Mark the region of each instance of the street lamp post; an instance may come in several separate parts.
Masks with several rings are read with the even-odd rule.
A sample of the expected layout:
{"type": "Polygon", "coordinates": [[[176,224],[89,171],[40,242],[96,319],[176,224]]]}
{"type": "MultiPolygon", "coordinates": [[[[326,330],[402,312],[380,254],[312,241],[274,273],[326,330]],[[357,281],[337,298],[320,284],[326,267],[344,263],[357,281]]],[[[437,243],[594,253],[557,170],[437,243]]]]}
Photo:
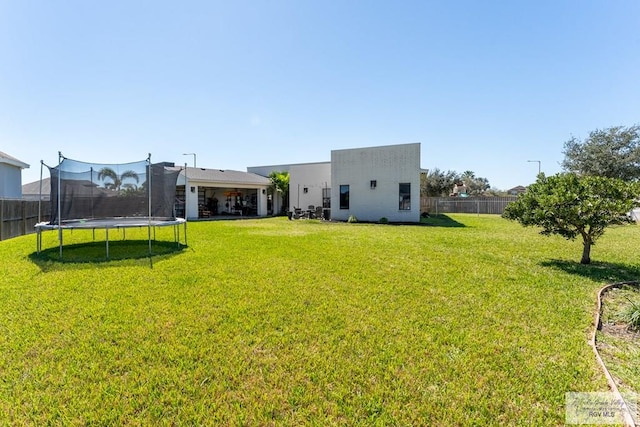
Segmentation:
{"type": "Polygon", "coordinates": [[[184,153],[182,154],[186,156],[188,155],[192,155],[193,157],[193,166],[195,169],[196,165],[196,153],[184,153]]]}
{"type": "Polygon", "coordinates": [[[541,172],[541,161],[539,160],[527,160],[527,162],[539,163],[538,164],[538,176],[541,172]]]}

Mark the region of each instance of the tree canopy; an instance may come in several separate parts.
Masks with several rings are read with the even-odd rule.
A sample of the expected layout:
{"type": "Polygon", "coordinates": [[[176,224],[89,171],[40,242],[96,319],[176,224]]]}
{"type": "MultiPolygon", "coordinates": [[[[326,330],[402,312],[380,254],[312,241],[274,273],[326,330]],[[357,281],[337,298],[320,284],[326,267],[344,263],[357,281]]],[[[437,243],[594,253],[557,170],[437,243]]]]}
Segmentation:
{"type": "Polygon", "coordinates": [[[449,170],[450,171],[444,172],[437,168],[435,168],[422,175],[422,189],[425,196],[437,197],[444,196],[448,196],[451,192],[455,184],[459,178],[457,172],[449,170]]]}
{"type": "Polygon", "coordinates": [[[581,235],[583,242],[582,264],[589,264],[591,247],[610,225],[623,223],[628,220],[627,214],[635,207],[640,206],[637,201],[639,185],[634,182],[628,182],[620,179],[597,176],[579,176],[573,173],[565,173],[547,177],[540,173],[536,182],[528,187],[527,192],[518,196],[517,200],[508,204],[502,217],[518,221],[521,225],[542,227],[541,235],[557,234],[571,241],[581,235]]]}
{"type": "Polygon", "coordinates": [[[474,171],[466,171],[460,174],[454,171],[449,170],[445,172],[435,168],[422,175],[421,184],[422,195],[430,197],[434,197],[449,196],[453,189],[456,183],[463,183],[467,188],[468,195],[483,195],[490,187],[488,178],[476,177],[474,171]]]}
{"type": "Polygon", "coordinates": [[[467,193],[470,195],[480,195],[484,194],[486,190],[490,188],[489,182],[487,178],[480,177],[476,177],[474,172],[467,170],[460,177],[460,179],[464,184],[467,188],[467,193]]]}
{"type": "Polygon", "coordinates": [[[565,171],[574,172],[580,175],[591,175],[622,179],[623,180],[640,180],[640,126],[636,125],[629,127],[618,126],[590,132],[589,137],[584,140],[573,137],[564,144],[564,159],[561,165],[565,171]]]}

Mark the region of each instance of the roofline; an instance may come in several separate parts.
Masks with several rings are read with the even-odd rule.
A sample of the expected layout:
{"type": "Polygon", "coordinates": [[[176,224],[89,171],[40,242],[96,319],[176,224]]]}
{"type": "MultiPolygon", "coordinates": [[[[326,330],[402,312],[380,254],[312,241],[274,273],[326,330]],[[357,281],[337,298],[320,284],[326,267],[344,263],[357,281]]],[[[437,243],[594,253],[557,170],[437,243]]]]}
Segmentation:
{"type": "Polygon", "coordinates": [[[317,162],[299,163],[289,165],[290,167],[297,166],[319,165],[330,165],[331,163],[331,161],[326,161],[322,162],[317,162]]]}
{"type": "Polygon", "coordinates": [[[232,169],[217,169],[197,167],[187,167],[186,169],[183,167],[173,167],[169,169],[175,170],[179,169],[179,176],[181,180],[188,180],[189,183],[201,183],[208,184],[227,185],[240,188],[267,188],[270,184],[269,179],[261,175],[251,172],[234,170],[232,169]],[[252,178],[246,181],[241,179],[234,179],[230,176],[226,177],[219,176],[214,178],[212,177],[193,176],[194,173],[203,172],[208,172],[218,172],[222,174],[226,172],[230,172],[229,175],[238,174],[251,177],[252,178]]]}
{"type": "Polygon", "coordinates": [[[22,169],[25,169],[30,167],[30,165],[12,157],[10,157],[0,156],[0,163],[3,163],[18,167],[22,169]]]}
{"type": "Polygon", "coordinates": [[[413,143],[408,143],[392,144],[375,146],[361,147],[338,149],[331,150],[332,154],[333,152],[342,151],[360,150],[377,149],[383,149],[385,148],[396,147],[414,145],[421,145],[421,142],[411,142],[413,143]]]}
{"type": "Polygon", "coordinates": [[[248,166],[247,169],[264,168],[271,168],[275,169],[280,168],[289,168],[293,166],[303,166],[310,165],[325,164],[329,164],[331,163],[330,159],[329,161],[312,162],[294,163],[285,164],[271,165],[266,165],[248,166]]]}
{"type": "Polygon", "coordinates": [[[186,166],[186,170],[184,166],[179,167],[176,166],[167,168],[179,169],[182,176],[185,170],[188,172],[190,171],[194,171],[198,170],[203,171],[207,171],[230,172],[234,172],[254,175],[262,177],[262,176],[257,174],[253,172],[239,170],[233,169],[208,168],[200,167],[194,167],[186,166]]]}

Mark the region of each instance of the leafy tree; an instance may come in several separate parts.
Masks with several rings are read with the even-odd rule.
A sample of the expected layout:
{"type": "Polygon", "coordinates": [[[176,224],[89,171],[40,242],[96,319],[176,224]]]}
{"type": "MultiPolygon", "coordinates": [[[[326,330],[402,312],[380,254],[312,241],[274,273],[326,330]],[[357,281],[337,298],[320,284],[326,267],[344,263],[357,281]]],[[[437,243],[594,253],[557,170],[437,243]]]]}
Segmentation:
{"type": "Polygon", "coordinates": [[[442,171],[437,168],[435,168],[422,175],[421,184],[421,191],[422,195],[430,197],[435,197],[448,196],[451,192],[456,182],[459,181],[459,177],[456,172],[450,170],[446,172],[442,171]]]}
{"type": "Polygon", "coordinates": [[[450,195],[456,183],[462,182],[467,188],[468,195],[479,195],[484,194],[486,190],[490,188],[489,182],[486,178],[476,177],[474,172],[468,170],[462,173],[461,175],[454,171],[449,170],[445,172],[435,168],[422,175],[421,184],[421,195],[429,197],[441,197],[450,195]]]}
{"type": "Polygon", "coordinates": [[[480,195],[484,194],[486,190],[490,188],[489,182],[487,178],[476,177],[474,172],[468,170],[462,173],[460,178],[464,184],[467,188],[467,193],[470,195],[480,195]]]}
{"type": "Polygon", "coordinates": [[[283,203],[281,210],[283,213],[288,205],[289,187],[289,172],[285,171],[273,171],[268,175],[271,180],[271,189],[273,194],[280,193],[283,203]]]}
{"type": "Polygon", "coordinates": [[[599,130],[592,131],[587,139],[581,140],[574,137],[564,143],[564,152],[565,158],[561,164],[564,170],[582,175],[590,175],[601,176],[626,180],[640,180],[640,126],[636,125],[627,128],[620,126],[599,130]]]}
{"type": "Polygon", "coordinates": [[[507,205],[503,217],[511,220],[515,220],[524,226],[542,226],[541,234],[546,235],[559,234],[570,241],[581,235],[583,241],[582,264],[589,264],[591,247],[610,225],[622,223],[628,221],[627,214],[635,207],[640,205],[636,200],[640,192],[638,184],[624,181],[619,179],[595,176],[579,176],[573,173],[565,173],[547,177],[543,174],[538,175],[537,181],[528,187],[527,192],[518,196],[517,200],[507,205]]]}
{"type": "Polygon", "coordinates": [[[492,197],[503,197],[508,196],[507,192],[504,190],[494,187],[489,187],[484,193],[484,195],[492,197]]]}
{"type": "Polygon", "coordinates": [[[119,191],[121,187],[127,190],[135,190],[139,181],[139,177],[137,173],[131,170],[128,170],[119,175],[112,169],[108,167],[103,167],[98,173],[98,180],[105,181],[104,186],[113,190],[119,191]],[[136,184],[130,183],[123,183],[127,179],[132,179],[136,181],[136,184]],[[111,182],[105,182],[108,178],[111,182]]]}

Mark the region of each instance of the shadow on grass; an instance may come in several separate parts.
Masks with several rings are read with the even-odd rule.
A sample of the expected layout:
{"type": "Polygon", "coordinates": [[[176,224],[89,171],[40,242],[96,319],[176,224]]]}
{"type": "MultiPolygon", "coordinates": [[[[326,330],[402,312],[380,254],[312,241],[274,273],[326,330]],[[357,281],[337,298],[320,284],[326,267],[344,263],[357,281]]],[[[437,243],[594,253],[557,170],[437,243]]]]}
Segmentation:
{"type": "Polygon", "coordinates": [[[541,266],[550,267],[570,274],[577,275],[599,282],[615,283],[633,281],[640,279],[640,267],[631,265],[617,263],[595,262],[585,265],[578,262],[554,259],[552,260],[541,262],[541,266]]]}
{"type": "Polygon", "coordinates": [[[116,261],[127,260],[147,260],[153,268],[153,261],[175,255],[183,251],[187,246],[175,242],[159,241],[152,241],[151,248],[151,257],[149,253],[149,240],[120,240],[109,242],[109,256],[107,260],[106,245],[104,241],[90,242],[63,246],[61,258],[58,246],[44,249],[39,253],[35,252],[29,255],[30,260],[46,271],[52,263],[69,264],[103,264],[116,261]]]}
{"type": "Polygon", "coordinates": [[[440,214],[438,215],[431,215],[425,218],[421,218],[420,223],[422,225],[440,227],[466,227],[465,225],[459,222],[444,214],[440,214]]]}

